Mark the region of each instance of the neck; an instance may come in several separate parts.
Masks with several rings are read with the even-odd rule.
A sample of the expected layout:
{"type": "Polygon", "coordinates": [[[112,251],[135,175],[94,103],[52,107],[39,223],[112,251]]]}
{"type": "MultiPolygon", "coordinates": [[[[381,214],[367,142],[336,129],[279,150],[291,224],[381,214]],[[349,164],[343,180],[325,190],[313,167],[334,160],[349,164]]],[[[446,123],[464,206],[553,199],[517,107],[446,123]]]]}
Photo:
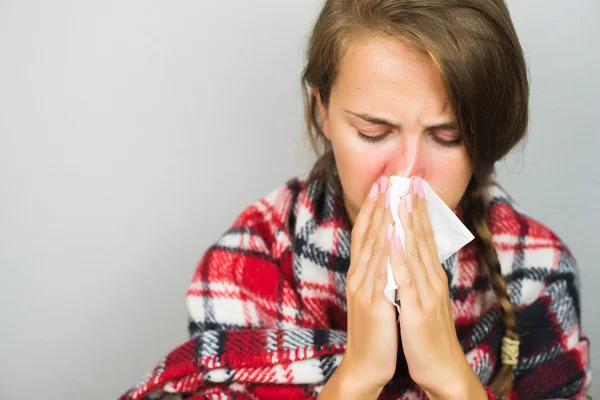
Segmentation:
{"type": "Polygon", "coordinates": [[[355,222],[358,213],[354,210],[345,194],[343,196],[343,202],[346,213],[350,224],[350,228],[352,228],[355,222]]]}

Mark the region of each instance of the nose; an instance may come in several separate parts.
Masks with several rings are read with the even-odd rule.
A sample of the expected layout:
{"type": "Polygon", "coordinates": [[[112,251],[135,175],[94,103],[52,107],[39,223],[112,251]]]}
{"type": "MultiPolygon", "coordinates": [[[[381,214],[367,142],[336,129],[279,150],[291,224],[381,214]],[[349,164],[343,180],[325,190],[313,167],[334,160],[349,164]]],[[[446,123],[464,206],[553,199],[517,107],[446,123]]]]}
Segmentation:
{"type": "Polygon", "coordinates": [[[418,136],[406,137],[410,135],[405,135],[402,140],[397,146],[390,156],[391,158],[388,164],[390,168],[389,175],[397,175],[409,178],[413,176],[418,176],[425,179],[427,160],[428,157],[426,149],[422,142],[418,136]]]}

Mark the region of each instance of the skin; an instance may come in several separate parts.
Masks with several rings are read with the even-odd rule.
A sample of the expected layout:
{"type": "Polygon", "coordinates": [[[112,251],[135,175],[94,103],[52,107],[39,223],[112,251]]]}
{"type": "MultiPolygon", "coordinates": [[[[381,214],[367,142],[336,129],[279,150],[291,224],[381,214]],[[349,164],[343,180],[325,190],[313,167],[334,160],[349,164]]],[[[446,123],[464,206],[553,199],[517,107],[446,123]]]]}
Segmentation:
{"type": "Polygon", "coordinates": [[[406,235],[406,249],[402,247],[399,237],[395,235],[390,209],[389,190],[380,191],[382,187],[389,187],[389,183],[385,178],[374,184],[358,214],[352,231],[351,258],[346,287],[348,318],[348,333],[347,346],[342,361],[319,395],[319,399],[376,399],[394,374],[399,330],[411,378],[424,390],[430,400],[487,399],[486,392],[468,363],[457,339],[448,290],[448,281],[437,255],[437,249],[428,215],[421,181],[418,177],[412,180],[410,194],[402,199],[399,206],[400,220],[406,235]],[[388,280],[386,266],[389,257],[400,298],[400,317],[396,323],[394,309],[382,292],[388,280]]]}
{"type": "Polygon", "coordinates": [[[412,178],[410,194],[401,200],[398,210],[406,237],[406,250],[396,237],[390,210],[388,175],[417,176],[424,178],[449,207],[455,208],[463,195],[472,173],[466,152],[459,140],[461,133],[451,127],[454,122],[440,74],[430,57],[399,41],[372,37],[350,43],[327,108],[319,100],[324,133],[332,143],[344,192],[344,202],[352,223],[351,254],[346,289],[348,316],[348,334],[347,347],[341,363],[320,393],[319,399],[376,399],[395,372],[399,330],[411,378],[422,388],[430,399],[487,399],[485,390],[468,364],[457,339],[450,302],[447,278],[437,256],[437,250],[426,208],[421,178],[412,178]],[[394,308],[382,294],[387,281],[386,266],[390,258],[394,275],[399,288],[401,308],[399,321],[396,321],[394,308]],[[388,124],[373,124],[347,112],[372,115],[387,120],[388,124]],[[367,144],[358,137],[357,130],[374,137],[384,135],[383,140],[367,144]],[[439,140],[454,143],[451,147],[440,144],[439,140]],[[442,123],[445,127],[431,128],[442,123]]]}
{"type": "Polygon", "coordinates": [[[434,139],[452,142],[460,139],[460,132],[455,129],[434,128],[443,124],[456,124],[446,93],[445,86],[438,68],[429,55],[395,39],[376,37],[368,37],[350,42],[340,65],[339,74],[332,88],[327,109],[322,103],[318,92],[315,88],[323,123],[322,128],[326,137],[332,144],[344,193],[344,202],[352,224],[374,181],[381,176],[399,175],[407,177],[418,176],[426,180],[432,188],[451,209],[455,209],[465,191],[472,173],[468,157],[464,146],[445,147],[434,139]],[[371,123],[349,112],[377,117],[394,125],[371,123]],[[359,131],[371,137],[386,135],[380,142],[368,143],[359,138],[359,131]]]}

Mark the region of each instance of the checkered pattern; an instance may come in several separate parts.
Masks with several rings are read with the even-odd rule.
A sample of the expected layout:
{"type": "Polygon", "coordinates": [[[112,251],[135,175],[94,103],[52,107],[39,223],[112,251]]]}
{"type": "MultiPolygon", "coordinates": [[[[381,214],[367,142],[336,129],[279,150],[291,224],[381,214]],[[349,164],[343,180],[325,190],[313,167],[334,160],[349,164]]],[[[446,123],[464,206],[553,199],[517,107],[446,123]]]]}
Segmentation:
{"type": "MultiPolygon", "coordinates": [[[[123,395],[122,399],[160,398],[166,393],[184,393],[191,399],[308,399],[316,397],[341,360],[346,345],[346,313],[345,282],[350,252],[350,233],[341,202],[330,185],[312,174],[291,181],[244,211],[229,230],[205,253],[196,270],[188,292],[190,340],[168,354],[143,381],[123,395]]],[[[522,214],[500,187],[491,186],[492,202],[489,222],[511,299],[517,311],[517,329],[521,341],[519,362],[515,369],[515,386],[509,397],[513,399],[588,398],[585,394],[591,382],[588,340],[581,331],[578,272],[573,257],[563,243],[546,227],[522,214]]],[[[503,334],[499,320],[500,311],[489,281],[479,266],[480,252],[472,242],[445,262],[443,266],[449,278],[450,292],[458,337],[468,361],[484,385],[489,383],[500,366],[500,347],[503,334]]],[[[380,399],[425,399],[424,393],[414,385],[401,390],[389,384],[380,399]]]]}

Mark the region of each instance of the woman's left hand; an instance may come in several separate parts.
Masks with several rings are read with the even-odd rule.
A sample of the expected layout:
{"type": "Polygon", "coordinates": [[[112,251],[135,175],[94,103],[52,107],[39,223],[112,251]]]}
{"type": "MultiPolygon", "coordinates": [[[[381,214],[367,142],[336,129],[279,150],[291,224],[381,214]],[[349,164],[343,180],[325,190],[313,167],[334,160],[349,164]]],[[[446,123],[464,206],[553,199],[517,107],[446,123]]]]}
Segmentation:
{"type": "Polygon", "coordinates": [[[392,241],[391,255],[391,265],[398,288],[400,303],[400,313],[399,320],[402,343],[411,378],[426,392],[430,399],[470,398],[487,399],[486,392],[468,363],[458,340],[453,319],[447,276],[440,263],[436,244],[427,211],[422,182],[419,178],[414,178],[408,195],[400,201],[399,212],[400,218],[405,235],[405,249],[403,249],[399,237],[392,241]]]}

